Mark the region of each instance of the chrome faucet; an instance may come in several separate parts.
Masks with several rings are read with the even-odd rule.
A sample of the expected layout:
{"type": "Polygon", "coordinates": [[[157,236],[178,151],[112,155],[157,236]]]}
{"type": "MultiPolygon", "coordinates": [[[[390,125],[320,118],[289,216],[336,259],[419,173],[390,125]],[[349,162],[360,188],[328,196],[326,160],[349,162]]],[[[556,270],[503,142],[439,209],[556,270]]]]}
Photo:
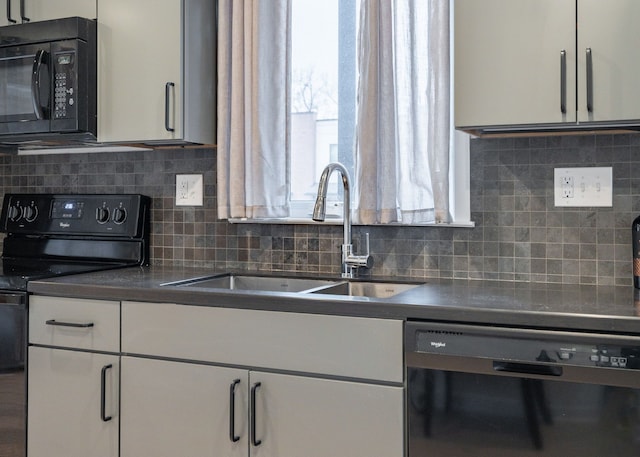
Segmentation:
{"type": "Polygon", "coordinates": [[[336,162],[328,164],[324,169],[320,178],[317,197],[312,217],[314,221],[321,222],[325,220],[326,210],[326,197],[329,178],[334,170],[340,171],[344,191],[343,194],[343,208],[344,212],[343,221],[343,243],[341,247],[342,257],[342,269],[341,276],[344,278],[354,278],[359,267],[371,268],[373,265],[373,259],[369,253],[369,233],[365,234],[366,253],[363,255],[357,255],[353,254],[351,213],[350,208],[350,180],[348,172],[342,164],[336,162]]]}

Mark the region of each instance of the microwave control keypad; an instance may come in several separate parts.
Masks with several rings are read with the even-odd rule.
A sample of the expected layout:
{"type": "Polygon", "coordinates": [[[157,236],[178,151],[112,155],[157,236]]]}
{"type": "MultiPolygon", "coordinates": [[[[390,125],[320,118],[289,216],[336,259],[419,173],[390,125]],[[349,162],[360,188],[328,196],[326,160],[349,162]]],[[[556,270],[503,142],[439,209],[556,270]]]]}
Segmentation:
{"type": "Polygon", "coordinates": [[[67,105],[71,106],[74,104],[73,93],[74,92],[73,87],[68,87],[67,78],[67,73],[55,73],[55,91],[54,100],[55,104],[54,117],[57,119],[67,117],[67,105]]]}

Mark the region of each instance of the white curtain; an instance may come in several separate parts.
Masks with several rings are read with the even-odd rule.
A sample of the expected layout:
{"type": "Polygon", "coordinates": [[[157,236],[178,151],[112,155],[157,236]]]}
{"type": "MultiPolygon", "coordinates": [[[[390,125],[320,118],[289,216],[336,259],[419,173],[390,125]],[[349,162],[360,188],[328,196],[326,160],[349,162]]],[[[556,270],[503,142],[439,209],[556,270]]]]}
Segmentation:
{"type": "Polygon", "coordinates": [[[222,219],[285,217],[289,215],[290,160],[289,156],[290,96],[290,0],[219,0],[218,7],[219,28],[218,49],[218,84],[217,177],[218,217],[222,219]]]}
{"type": "Polygon", "coordinates": [[[362,0],[360,8],[358,114],[356,137],[357,217],[361,224],[449,222],[449,195],[450,99],[449,0],[362,0]]]}

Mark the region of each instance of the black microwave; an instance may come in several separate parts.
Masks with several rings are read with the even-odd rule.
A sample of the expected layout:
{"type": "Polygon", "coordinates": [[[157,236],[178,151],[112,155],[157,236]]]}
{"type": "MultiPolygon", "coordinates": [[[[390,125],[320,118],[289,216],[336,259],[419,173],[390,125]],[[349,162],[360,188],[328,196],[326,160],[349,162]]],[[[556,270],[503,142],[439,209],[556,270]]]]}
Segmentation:
{"type": "Polygon", "coordinates": [[[78,134],[95,139],[97,127],[97,45],[96,41],[97,29],[96,21],[77,17],[12,25],[0,27],[0,141],[34,138],[47,138],[64,134],[78,134]]]}

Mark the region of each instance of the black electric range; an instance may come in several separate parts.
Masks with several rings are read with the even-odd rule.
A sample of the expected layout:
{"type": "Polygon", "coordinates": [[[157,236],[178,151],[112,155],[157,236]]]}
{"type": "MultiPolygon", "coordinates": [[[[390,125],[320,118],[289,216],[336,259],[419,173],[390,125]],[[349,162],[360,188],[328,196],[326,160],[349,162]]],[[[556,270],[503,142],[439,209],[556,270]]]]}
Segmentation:
{"type": "Polygon", "coordinates": [[[150,198],[138,194],[117,195],[86,195],[34,194],[6,194],[4,199],[0,221],[0,231],[7,234],[3,242],[2,265],[0,272],[0,290],[25,291],[29,280],[125,266],[147,264],[149,260],[150,198]]]}
{"type": "Polygon", "coordinates": [[[117,195],[113,194],[5,194],[0,219],[0,232],[5,233],[0,269],[0,455],[11,457],[24,457],[26,452],[26,395],[24,369],[26,360],[27,334],[28,283],[32,280],[109,269],[148,264],[150,232],[150,198],[136,194],[117,195]]]}

